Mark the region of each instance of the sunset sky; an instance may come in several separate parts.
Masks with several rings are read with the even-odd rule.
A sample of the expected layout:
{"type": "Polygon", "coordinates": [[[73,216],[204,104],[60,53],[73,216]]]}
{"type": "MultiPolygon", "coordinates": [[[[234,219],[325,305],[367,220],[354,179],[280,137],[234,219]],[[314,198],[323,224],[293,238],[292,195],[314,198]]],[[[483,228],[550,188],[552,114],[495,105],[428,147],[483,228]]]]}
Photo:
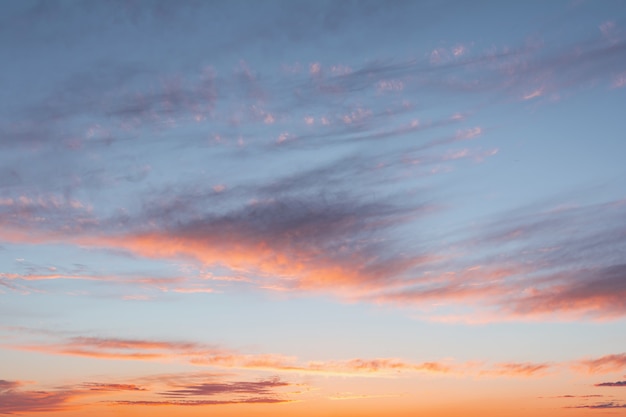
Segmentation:
{"type": "Polygon", "coordinates": [[[163,416],[493,417],[626,415],[626,4],[623,0],[505,1],[192,1],[155,0],[55,1],[5,0],[0,7],[0,414],[62,417],[163,416]]]}

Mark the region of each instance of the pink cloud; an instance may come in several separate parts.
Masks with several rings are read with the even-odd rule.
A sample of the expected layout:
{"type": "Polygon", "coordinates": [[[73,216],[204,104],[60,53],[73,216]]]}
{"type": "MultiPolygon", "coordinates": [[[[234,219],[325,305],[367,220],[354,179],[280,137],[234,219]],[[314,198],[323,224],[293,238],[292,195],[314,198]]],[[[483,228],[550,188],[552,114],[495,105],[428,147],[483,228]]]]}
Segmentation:
{"type": "Polygon", "coordinates": [[[613,354],[591,359],[583,359],[576,361],[572,364],[573,369],[591,374],[600,374],[616,372],[620,372],[626,369],[626,353],[622,353],[620,354],[613,354]]]}
{"type": "Polygon", "coordinates": [[[614,77],[612,85],[612,88],[622,88],[626,87],[626,72],[624,72],[614,77]]]}
{"type": "Polygon", "coordinates": [[[479,126],[478,126],[471,128],[457,131],[456,136],[456,140],[461,140],[472,139],[479,136],[483,133],[483,129],[479,126]]]}
{"type": "Polygon", "coordinates": [[[492,369],[481,372],[481,373],[486,375],[507,376],[531,377],[544,376],[546,372],[552,368],[552,364],[540,363],[533,363],[527,362],[523,363],[510,362],[506,363],[502,363],[498,364],[492,369]]]}
{"type": "Polygon", "coordinates": [[[319,76],[321,72],[321,64],[318,62],[314,62],[316,63],[311,63],[309,66],[309,73],[313,76],[319,76]]]}
{"type": "Polygon", "coordinates": [[[18,381],[8,381],[0,380],[0,414],[12,414],[54,412],[69,410],[76,408],[76,405],[71,403],[79,396],[79,392],[72,390],[57,390],[53,391],[37,390],[24,390],[19,387],[25,385],[18,381]]]}
{"type": "Polygon", "coordinates": [[[541,87],[523,95],[522,98],[524,100],[530,100],[535,98],[540,97],[544,94],[544,89],[545,88],[541,87]]]}

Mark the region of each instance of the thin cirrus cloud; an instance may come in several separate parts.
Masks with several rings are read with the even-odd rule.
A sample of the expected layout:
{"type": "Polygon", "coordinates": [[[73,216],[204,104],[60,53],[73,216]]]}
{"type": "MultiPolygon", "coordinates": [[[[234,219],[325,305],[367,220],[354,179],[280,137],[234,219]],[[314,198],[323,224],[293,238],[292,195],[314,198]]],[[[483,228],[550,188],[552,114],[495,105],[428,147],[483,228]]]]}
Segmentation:
{"type": "Polygon", "coordinates": [[[444,374],[454,371],[453,367],[443,362],[431,362],[413,363],[394,358],[356,359],[337,361],[313,361],[302,363],[294,357],[274,354],[247,354],[224,348],[198,343],[88,337],[73,337],[56,344],[25,344],[12,346],[13,349],[60,355],[64,355],[109,360],[133,360],[166,362],[181,361],[200,366],[208,366],[221,368],[248,369],[279,371],[307,374],[319,374],[353,376],[391,376],[406,372],[420,372],[444,374]]]}
{"type": "MultiPolygon", "coordinates": [[[[275,77],[259,77],[246,66],[218,75],[214,69],[200,69],[195,77],[185,79],[175,75],[157,77],[152,70],[114,64],[104,72],[102,68],[69,77],[63,88],[24,111],[31,120],[2,128],[4,145],[44,142],[48,139],[68,145],[93,146],[100,139],[109,144],[117,138],[129,138],[145,127],[171,131],[181,124],[210,119],[224,124],[220,129],[232,131],[228,124],[245,122],[254,125],[271,120],[276,121],[274,103],[296,102],[278,109],[285,117],[304,105],[330,110],[331,114],[317,117],[339,122],[345,129],[347,116],[351,121],[357,110],[359,120],[364,114],[362,108],[342,109],[347,98],[356,102],[370,99],[366,93],[368,89],[375,90],[380,83],[394,81],[417,89],[422,87],[449,89],[453,82],[474,86],[475,91],[493,91],[505,88],[521,91],[517,95],[528,98],[541,97],[545,88],[533,86],[538,78],[554,92],[580,84],[588,77],[605,73],[608,80],[622,63],[624,43],[604,45],[600,39],[579,44],[562,51],[542,51],[539,47],[505,48],[507,52],[485,52],[474,57],[461,56],[453,62],[434,66],[418,60],[390,63],[367,64],[346,73],[318,78],[313,82],[295,74],[281,85],[275,77]],[[59,121],[85,116],[98,120],[105,118],[110,120],[107,126],[93,122],[82,131],[66,132],[59,121]],[[252,82],[258,90],[270,91],[261,98],[267,110],[259,110],[259,97],[246,94],[252,82]],[[240,100],[250,100],[250,106],[231,107],[233,96],[240,100]],[[142,77],[149,80],[147,89],[142,77]]],[[[353,132],[375,139],[412,131],[397,128],[380,132],[369,132],[361,127],[353,132]]],[[[385,112],[382,119],[387,126],[395,118],[385,112]]],[[[327,145],[335,142],[333,135],[323,142],[327,145]]],[[[396,94],[406,94],[402,89],[396,94]]]]}
{"type": "MultiPolygon", "coordinates": [[[[101,360],[132,360],[166,362],[179,361],[201,366],[229,369],[260,370],[301,374],[365,377],[391,377],[414,373],[422,373],[444,375],[472,375],[484,377],[544,377],[548,374],[566,369],[585,374],[604,374],[622,371],[626,368],[625,354],[613,354],[591,359],[586,358],[556,363],[524,362],[504,362],[491,365],[487,364],[457,363],[449,361],[412,362],[396,358],[357,358],[345,360],[334,360],[301,362],[297,357],[275,354],[248,354],[213,345],[191,342],[89,337],[72,337],[57,343],[25,343],[4,347],[13,349],[38,352],[47,354],[83,357],[101,360]]],[[[131,384],[84,383],[81,387],[86,390],[99,391],[117,390],[142,391],[141,385],[131,384]]],[[[3,389],[17,389],[19,384],[5,381],[2,385],[3,389]]],[[[595,386],[623,386],[623,381],[613,383],[599,384],[595,386]]]]}
{"type": "Polygon", "coordinates": [[[513,362],[509,363],[504,363],[496,364],[491,370],[483,371],[484,374],[489,375],[515,376],[536,377],[544,376],[553,366],[553,365],[545,363],[516,363],[513,362]]]}
{"type": "Polygon", "coordinates": [[[612,354],[599,357],[600,358],[583,359],[573,364],[574,368],[590,374],[607,373],[623,371],[626,367],[626,353],[622,353],[618,354],[612,354]]]}
{"type": "MultiPolygon", "coordinates": [[[[626,368],[625,363],[619,361],[622,355],[609,355],[595,359],[584,359],[559,363],[524,362],[480,363],[456,363],[450,360],[414,362],[396,358],[355,358],[343,360],[301,361],[297,357],[278,354],[250,354],[210,344],[182,341],[127,339],[78,336],[79,337],[62,338],[57,343],[24,343],[4,346],[12,349],[38,352],[47,354],[83,357],[99,360],[131,360],[165,362],[182,362],[194,365],[226,369],[259,370],[317,375],[365,377],[381,377],[385,378],[417,373],[440,375],[473,375],[481,377],[544,377],[549,374],[568,368],[576,372],[600,374],[612,372],[626,368]]],[[[84,384],[82,388],[105,391],[111,389],[142,390],[141,386],[129,384],[115,385],[84,384]]],[[[57,339],[60,335],[50,334],[57,339]]]]}

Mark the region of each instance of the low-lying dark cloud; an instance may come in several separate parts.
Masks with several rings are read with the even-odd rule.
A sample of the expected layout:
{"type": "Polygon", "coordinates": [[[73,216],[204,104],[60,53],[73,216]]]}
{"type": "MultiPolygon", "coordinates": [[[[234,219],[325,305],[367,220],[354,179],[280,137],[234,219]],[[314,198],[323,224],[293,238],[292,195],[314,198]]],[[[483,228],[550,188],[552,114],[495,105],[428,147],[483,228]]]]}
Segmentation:
{"type": "Polygon", "coordinates": [[[626,403],[610,402],[606,402],[604,403],[589,404],[581,405],[564,407],[564,408],[579,409],[619,409],[626,408],[626,403]]]}
{"type": "Polygon", "coordinates": [[[18,381],[12,381],[0,380],[0,414],[18,414],[36,412],[53,412],[67,410],[72,408],[72,400],[77,397],[77,392],[72,390],[60,390],[56,391],[38,390],[25,390],[21,388],[24,384],[18,381]]]}
{"type": "Polygon", "coordinates": [[[71,410],[79,410],[101,402],[97,396],[125,396],[132,395],[134,399],[107,400],[109,404],[124,405],[155,405],[200,406],[253,403],[264,404],[272,404],[292,401],[282,389],[296,385],[276,377],[254,381],[229,381],[218,375],[205,375],[181,374],[174,376],[170,375],[142,378],[142,386],[132,382],[88,382],[72,386],[58,387],[54,389],[26,390],[23,382],[0,380],[0,414],[17,415],[29,413],[47,413],[71,410]],[[190,383],[202,377],[210,381],[201,383],[190,383]],[[160,391],[163,385],[171,389],[167,391],[160,391]],[[205,399],[210,396],[219,398],[205,399]],[[172,379],[179,381],[173,384],[172,379]]]}
{"type": "Polygon", "coordinates": [[[271,379],[252,382],[242,381],[225,383],[217,382],[210,382],[199,384],[195,384],[160,393],[160,395],[173,398],[200,396],[211,396],[225,394],[248,394],[257,397],[261,396],[272,395],[276,388],[285,387],[290,385],[289,383],[282,381],[277,377],[271,379]]]}
{"type": "Polygon", "coordinates": [[[616,381],[614,382],[606,382],[594,384],[594,386],[599,387],[626,387],[626,381],[616,381]]]}
{"type": "Polygon", "coordinates": [[[228,400],[158,400],[152,401],[148,400],[128,401],[117,401],[113,403],[117,405],[140,406],[204,406],[219,405],[242,404],[271,404],[291,402],[292,400],[273,398],[264,398],[248,398],[228,400]]]}

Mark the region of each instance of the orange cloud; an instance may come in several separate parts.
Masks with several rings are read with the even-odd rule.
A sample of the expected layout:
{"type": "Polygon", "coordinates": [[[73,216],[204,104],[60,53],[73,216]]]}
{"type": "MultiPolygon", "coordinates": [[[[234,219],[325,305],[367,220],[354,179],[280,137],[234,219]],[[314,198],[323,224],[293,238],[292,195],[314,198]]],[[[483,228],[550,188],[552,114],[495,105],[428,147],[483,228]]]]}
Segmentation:
{"type": "Polygon", "coordinates": [[[573,369],[591,374],[598,374],[616,372],[620,372],[626,369],[626,353],[622,353],[620,354],[612,354],[593,359],[584,359],[576,361],[572,365],[573,369]]]}
{"type": "MultiPolygon", "coordinates": [[[[325,253],[326,242],[313,242],[290,244],[291,239],[286,236],[278,236],[273,242],[271,235],[266,239],[249,237],[233,227],[228,230],[217,230],[213,233],[187,231],[157,232],[116,237],[87,238],[80,241],[95,246],[123,248],[147,258],[194,258],[206,265],[223,265],[236,272],[260,276],[262,287],[274,286],[287,289],[329,289],[339,290],[349,287],[353,297],[392,282],[394,276],[430,259],[426,256],[417,256],[413,258],[379,259],[373,255],[357,251],[350,253],[348,248],[341,258],[325,253]]],[[[337,223],[338,228],[345,227],[341,223],[337,223]]]]}
{"type": "Polygon", "coordinates": [[[240,369],[251,369],[309,374],[319,374],[353,376],[388,376],[411,372],[422,372],[443,374],[453,372],[454,368],[448,364],[437,362],[427,362],[413,363],[394,358],[385,358],[365,359],[359,358],[341,361],[315,361],[300,363],[296,357],[274,354],[246,354],[218,347],[196,343],[88,337],[75,337],[58,344],[7,346],[16,349],[51,354],[86,357],[97,359],[121,360],[160,361],[166,362],[175,360],[187,362],[196,365],[240,369]]]}
{"type": "Polygon", "coordinates": [[[498,364],[492,369],[481,372],[481,374],[489,375],[508,376],[518,376],[522,377],[543,376],[545,372],[552,368],[552,365],[544,363],[532,363],[528,362],[520,363],[511,362],[507,363],[502,363],[498,364]]]}
{"type": "Polygon", "coordinates": [[[442,363],[436,362],[410,363],[394,358],[379,358],[375,359],[355,359],[344,361],[318,362],[310,362],[307,366],[302,369],[306,370],[334,374],[380,374],[385,375],[398,374],[404,372],[448,373],[452,371],[452,367],[442,363]]]}

